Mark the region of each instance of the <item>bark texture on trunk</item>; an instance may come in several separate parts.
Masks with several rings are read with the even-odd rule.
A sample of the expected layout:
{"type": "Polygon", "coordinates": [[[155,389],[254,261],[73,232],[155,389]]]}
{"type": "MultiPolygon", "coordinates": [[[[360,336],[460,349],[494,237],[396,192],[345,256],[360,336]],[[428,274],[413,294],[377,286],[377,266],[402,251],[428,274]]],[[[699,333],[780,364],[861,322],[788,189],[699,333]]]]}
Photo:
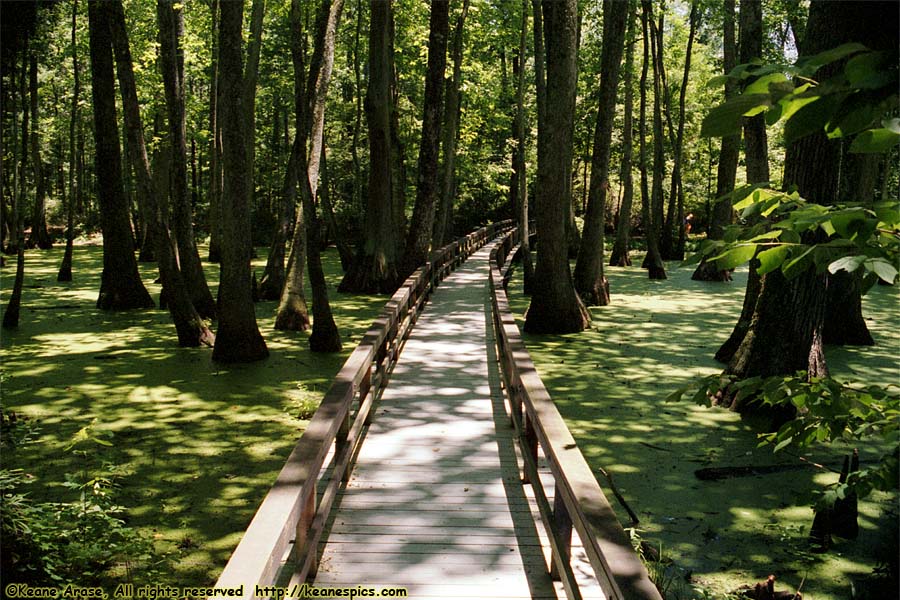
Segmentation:
{"type": "Polygon", "coordinates": [[[13,329],[18,327],[20,317],[22,292],[24,283],[25,249],[24,223],[25,177],[27,167],[28,147],[29,113],[27,104],[26,77],[27,71],[28,39],[26,35],[21,55],[22,59],[22,67],[18,91],[21,102],[22,118],[22,130],[20,154],[21,159],[19,176],[21,179],[17,193],[13,200],[12,215],[14,230],[10,233],[15,240],[9,243],[14,249],[16,256],[16,271],[13,287],[3,315],[2,324],[3,329],[13,329]]]}
{"type": "Polygon", "coordinates": [[[216,304],[208,287],[194,236],[193,215],[188,185],[184,82],[184,58],[181,43],[183,35],[183,5],[177,6],[174,0],[157,0],[157,16],[159,24],[160,59],[166,102],[169,138],[171,149],[171,177],[172,223],[178,250],[179,264],[193,303],[199,314],[205,318],[216,318],[216,304]]]}
{"type": "Polygon", "coordinates": [[[108,16],[102,2],[92,0],[89,4],[89,21],[93,115],[95,142],[95,166],[103,239],[103,269],[97,307],[104,310],[122,310],[154,307],[154,303],[141,280],[134,253],[134,242],[123,185],[115,101],[115,90],[112,43],[108,16]]]}
{"type": "Polygon", "coordinates": [[[264,272],[259,284],[258,292],[260,300],[279,300],[284,288],[286,274],[285,259],[287,242],[293,231],[292,225],[296,212],[296,205],[299,153],[299,138],[295,137],[286,168],[279,202],[278,217],[264,272]]]}
{"type": "Polygon", "coordinates": [[[179,345],[183,347],[195,347],[202,344],[212,346],[214,342],[214,336],[194,307],[177,263],[174,245],[160,210],[153,183],[143,132],[124,13],[121,0],[107,0],[102,7],[108,14],[122,103],[129,150],[136,177],[136,190],[141,204],[147,207],[147,227],[152,233],[151,240],[158,260],[163,289],[162,294],[176,328],[179,345]]]}
{"type": "Polygon", "coordinates": [[[392,96],[393,60],[392,40],[393,18],[390,0],[370,0],[369,77],[365,105],[365,111],[369,132],[370,166],[363,241],[358,249],[356,258],[340,284],[339,291],[365,293],[393,293],[402,282],[398,270],[400,236],[399,232],[394,179],[397,174],[392,113],[393,100],[392,96]]]}
{"type": "MultiPolygon", "coordinates": [[[[759,375],[764,376],[790,374],[799,369],[807,369],[811,378],[828,374],[822,345],[825,322],[828,278],[811,270],[788,282],[778,270],[762,276],[760,291],[748,331],[727,368],[726,373],[742,379],[759,375]]],[[[814,54],[841,43],[856,42],[875,48],[883,47],[884,33],[865,25],[872,22],[897,23],[897,6],[887,3],[814,0],[811,6],[806,38],[803,45],[805,53],[814,54]],[[860,16],[860,21],[847,22],[846,15],[850,9],[860,16]]],[[[822,130],[800,139],[789,146],[786,154],[784,184],[786,188],[795,184],[801,196],[812,202],[830,205],[838,200],[841,151],[839,140],[829,140],[822,130]]],[[[833,64],[820,69],[815,78],[822,80],[836,72],[840,65],[833,64]]],[[[824,241],[818,236],[804,240],[807,244],[824,241]]],[[[894,40],[886,47],[897,47],[894,40]]]]}
{"type": "Polygon", "coordinates": [[[634,46],[637,42],[634,32],[634,2],[630,1],[628,15],[628,31],[626,35],[626,41],[624,83],[624,124],[622,136],[622,152],[623,156],[621,165],[620,176],[622,183],[622,199],[619,209],[616,230],[616,237],[610,256],[610,266],[631,266],[631,260],[629,254],[630,237],[634,190],[632,173],[633,149],[633,108],[634,46]]]}
{"type": "Polygon", "coordinates": [[[525,319],[525,330],[531,333],[567,333],[583,331],[589,322],[589,316],[574,287],[568,259],[567,226],[571,203],[570,169],[572,164],[576,75],[577,15],[577,0],[545,0],[541,6],[542,10],[546,56],[546,106],[554,109],[546,111],[538,134],[537,224],[540,236],[532,297],[525,319]]]}
{"type": "Polygon", "coordinates": [[[29,56],[29,75],[31,126],[30,140],[32,157],[31,162],[34,177],[35,195],[31,221],[31,232],[27,242],[28,247],[37,247],[43,250],[52,248],[52,244],[47,227],[46,216],[46,191],[47,185],[40,151],[41,143],[38,111],[39,107],[38,82],[38,60],[36,51],[29,56]]]}
{"type": "MultiPolygon", "coordinates": [[[[719,240],[723,238],[725,227],[731,223],[733,218],[731,201],[723,197],[734,190],[740,143],[740,135],[722,137],[717,173],[716,198],[710,216],[708,231],[708,239],[719,240]]],[[[723,70],[727,75],[736,65],[736,49],[734,16],[735,0],[724,0],[723,41],[723,70]]],[[[696,268],[692,276],[692,280],[718,282],[731,281],[731,272],[718,269],[715,263],[703,260],[696,268]]],[[[732,98],[737,92],[736,84],[728,80],[725,85],[725,99],[732,98]]],[[[750,314],[742,314],[742,320],[749,321],[750,314]]]]}
{"type": "MultiPolygon", "coordinates": [[[[646,159],[642,158],[643,163],[642,168],[643,223],[647,252],[642,267],[648,269],[649,279],[666,279],[667,277],[659,246],[662,216],[664,163],[663,144],[663,131],[661,107],[661,81],[659,59],[656,46],[658,37],[654,34],[652,6],[648,0],[642,0],[642,29],[645,40],[649,40],[649,58],[646,44],[644,58],[646,66],[648,60],[652,62],[654,99],[653,116],[653,182],[647,198],[646,179],[646,159]]],[[[642,122],[646,123],[646,93],[644,89],[647,79],[645,66],[642,75],[642,122]]],[[[644,142],[646,126],[641,129],[642,153],[645,157],[644,142]]]]}
{"type": "Polygon", "coordinates": [[[73,0],[71,26],[71,47],[73,66],[73,95],[70,111],[69,134],[69,145],[68,202],[66,206],[67,216],[66,243],[64,254],[57,277],[57,282],[67,282],[72,281],[72,272],[74,248],[75,207],[77,194],[76,187],[76,123],[79,117],[79,104],[81,87],[80,72],[77,49],[76,30],[78,7],[78,0],[73,0]]]}
{"type": "Polygon", "coordinates": [[[527,186],[526,147],[526,119],[524,99],[525,93],[525,72],[529,8],[527,0],[522,1],[520,37],[516,64],[516,110],[514,122],[514,131],[516,142],[513,164],[515,175],[514,180],[516,184],[515,190],[518,224],[520,233],[521,257],[523,272],[523,283],[524,293],[530,294],[534,276],[534,267],[532,262],[529,235],[529,200],[527,186]]]}
{"type": "Polygon", "coordinates": [[[439,193],[439,161],[445,75],[449,27],[449,1],[439,0],[431,3],[430,28],[428,47],[428,57],[424,95],[424,110],[418,162],[417,189],[412,219],[407,236],[403,270],[403,275],[408,276],[428,260],[439,193]]]}
{"type": "Polygon", "coordinates": [[[221,277],[219,289],[219,327],[213,353],[213,360],[221,362],[249,362],[266,358],[269,352],[257,326],[252,294],[250,219],[247,190],[245,119],[241,102],[241,95],[244,87],[242,65],[241,38],[243,10],[243,0],[222,2],[219,30],[220,70],[218,103],[222,118],[224,186],[221,202],[221,210],[223,241],[221,257],[221,277]]]}
{"type": "Polygon", "coordinates": [[[443,113],[444,119],[441,144],[443,157],[439,175],[440,179],[439,202],[436,215],[433,233],[432,246],[437,249],[452,240],[451,216],[456,192],[455,164],[459,130],[461,73],[463,54],[463,29],[469,6],[469,0],[463,0],[462,9],[456,20],[451,47],[452,69],[452,78],[446,87],[443,113]]]}
{"type": "Polygon", "coordinates": [[[598,114],[594,133],[589,194],[583,232],[574,273],[575,288],[586,305],[604,306],[609,304],[609,285],[604,273],[604,231],[608,192],[610,188],[609,177],[612,131],[615,114],[620,65],[624,46],[624,38],[629,7],[627,1],[603,0],[603,37],[598,114]]]}

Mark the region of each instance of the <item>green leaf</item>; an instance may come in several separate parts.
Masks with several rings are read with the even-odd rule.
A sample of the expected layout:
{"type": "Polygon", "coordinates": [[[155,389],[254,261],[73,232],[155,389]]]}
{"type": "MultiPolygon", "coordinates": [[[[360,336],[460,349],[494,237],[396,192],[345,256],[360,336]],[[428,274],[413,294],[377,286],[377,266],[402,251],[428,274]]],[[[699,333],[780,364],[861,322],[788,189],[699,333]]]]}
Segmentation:
{"type": "Polygon", "coordinates": [[[847,43],[835,48],[830,49],[798,62],[802,62],[803,67],[814,71],[820,67],[839,60],[856,53],[868,50],[864,45],[857,43],[847,43]]]}
{"type": "Polygon", "coordinates": [[[771,105],[768,94],[743,94],[728,100],[724,103],[711,109],[703,120],[700,133],[704,137],[725,137],[739,134],[741,130],[741,118],[747,113],[762,106],[767,107],[771,105]]]}
{"type": "Polygon", "coordinates": [[[898,271],[896,267],[885,259],[883,258],[873,258],[865,261],[864,266],[869,270],[875,273],[879,278],[888,283],[893,283],[898,275],[898,271]]]}
{"type": "Polygon", "coordinates": [[[888,151],[900,142],[900,134],[888,128],[866,130],[856,136],[849,149],[850,153],[884,153],[888,151]]]}
{"type": "Polygon", "coordinates": [[[752,259],[756,252],[757,244],[742,244],[728,250],[718,256],[713,258],[716,262],[718,269],[723,270],[727,270],[732,269],[752,259]]]}
{"type": "Polygon", "coordinates": [[[835,96],[822,96],[812,102],[806,103],[785,121],[784,136],[785,143],[789,144],[801,138],[823,129],[837,109],[839,101],[843,99],[835,96]]]}
{"type": "Polygon", "coordinates": [[[793,435],[782,440],[774,447],[773,452],[777,452],[789,445],[793,440],[793,435]]]}
{"type": "MultiPolygon", "coordinates": [[[[770,86],[777,86],[780,84],[789,83],[787,78],[782,72],[776,72],[760,77],[745,87],[742,94],[770,94],[770,86]]],[[[790,89],[793,89],[792,84],[790,89]]]]}
{"type": "Polygon", "coordinates": [[[833,227],[836,232],[843,237],[848,238],[852,237],[854,231],[858,230],[861,223],[867,219],[867,213],[861,208],[852,208],[839,211],[833,214],[830,220],[833,227]]]}
{"type": "Polygon", "coordinates": [[[886,86],[896,79],[896,73],[890,69],[886,62],[884,53],[876,52],[866,52],[850,59],[844,68],[844,72],[851,86],[860,89],[878,89],[886,86]]]}
{"type": "Polygon", "coordinates": [[[779,245],[760,252],[757,258],[761,263],[757,268],[757,272],[761,275],[773,271],[781,266],[784,261],[790,254],[790,246],[783,245],[779,245]]]}
{"type": "Polygon", "coordinates": [[[837,271],[844,270],[852,273],[862,265],[866,261],[867,257],[864,255],[856,255],[852,256],[846,256],[834,261],[828,265],[828,271],[831,273],[836,273],[837,271]]]}
{"type": "Polygon", "coordinates": [[[789,279],[796,277],[808,269],[810,265],[810,255],[817,246],[810,246],[800,255],[782,264],[781,270],[785,277],[789,279]]]}

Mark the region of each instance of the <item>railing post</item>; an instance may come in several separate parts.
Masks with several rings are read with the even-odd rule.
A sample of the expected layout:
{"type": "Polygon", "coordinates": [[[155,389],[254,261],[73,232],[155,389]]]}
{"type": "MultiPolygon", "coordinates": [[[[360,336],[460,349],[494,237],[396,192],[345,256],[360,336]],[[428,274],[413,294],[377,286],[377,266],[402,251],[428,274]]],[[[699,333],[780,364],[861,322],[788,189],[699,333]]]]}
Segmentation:
{"type": "MultiPolygon", "coordinates": [[[[351,419],[349,411],[346,416],[343,418],[335,438],[335,457],[339,457],[343,451],[348,447],[348,440],[351,424],[351,419]]],[[[344,471],[342,475],[342,482],[346,484],[349,480],[351,470],[348,466],[344,471]]]]}
{"type": "MultiPolygon", "coordinates": [[[[560,549],[562,562],[569,562],[571,558],[571,550],[572,530],[573,526],[571,518],[560,493],[557,488],[554,496],[553,519],[553,526],[558,538],[562,545],[560,549]]],[[[550,573],[553,580],[560,580],[561,576],[555,558],[551,557],[551,566],[550,573]]]]}
{"type": "Polygon", "coordinates": [[[299,549],[297,556],[302,557],[310,553],[310,566],[307,577],[312,577],[317,573],[318,561],[317,548],[307,548],[310,535],[310,531],[316,512],[317,493],[315,480],[311,480],[309,485],[310,489],[306,498],[301,500],[302,504],[300,517],[297,523],[295,539],[295,548],[299,549]]]}
{"type": "MultiPolygon", "coordinates": [[[[359,386],[359,401],[361,407],[367,396],[370,392],[371,388],[372,366],[371,365],[366,370],[365,374],[362,379],[359,386]]],[[[370,409],[365,418],[364,423],[366,426],[371,425],[375,411],[370,409]]]]}
{"type": "MultiPolygon", "coordinates": [[[[528,452],[528,454],[532,459],[537,474],[538,444],[537,433],[533,423],[531,415],[526,410],[522,413],[524,424],[524,438],[525,446],[524,451],[528,452]]],[[[527,469],[524,470],[523,483],[527,484],[532,483],[527,469]]]]}

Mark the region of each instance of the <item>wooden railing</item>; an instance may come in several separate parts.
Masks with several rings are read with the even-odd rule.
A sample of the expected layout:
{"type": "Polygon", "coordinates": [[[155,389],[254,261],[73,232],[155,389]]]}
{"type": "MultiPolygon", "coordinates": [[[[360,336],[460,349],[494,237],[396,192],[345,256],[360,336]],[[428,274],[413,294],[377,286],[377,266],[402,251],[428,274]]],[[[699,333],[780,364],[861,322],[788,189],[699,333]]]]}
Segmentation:
{"type": "Polygon", "coordinates": [[[339,489],[349,477],[353,462],[363,438],[364,427],[370,422],[373,404],[379,396],[398,357],[400,348],[433,290],[455,267],[497,234],[510,228],[512,221],[505,221],[484,227],[434,252],[431,261],[420,268],[397,290],[344,364],[255,515],[215,585],[216,589],[232,591],[243,588],[242,598],[268,597],[265,593],[256,594],[257,589],[282,584],[302,583],[315,574],[317,566],[317,546],[339,489]]]}
{"type": "Polygon", "coordinates": [[[519,248],[519,230],[512,230],[492,249],[490,257],[490,277],[494,326],[499,359],[513,422],[516,428],[524,463],[524,480],[532,486],[542,520],[552,548],[551,575],[561,580],[570,599],[580,599],[581,595],[571,564],[571,544],[573,527],[577,533],[596,577],[607,598],[627,600],[661,600],[660,594],[649,578],[630,541],[538,374],[523,341],[514,317],[510,310],[506,291],[512,260],[519,248]],[[538,452],[539,448],[548,463],[554,486],[552,509],[538,469],[538,452]]]}

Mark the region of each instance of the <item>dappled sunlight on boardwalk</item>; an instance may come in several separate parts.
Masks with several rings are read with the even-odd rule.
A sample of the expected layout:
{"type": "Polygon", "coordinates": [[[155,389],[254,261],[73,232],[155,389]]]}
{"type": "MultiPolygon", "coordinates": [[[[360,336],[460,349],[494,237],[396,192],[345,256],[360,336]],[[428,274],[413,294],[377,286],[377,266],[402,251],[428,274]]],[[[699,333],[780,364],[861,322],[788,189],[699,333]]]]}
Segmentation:
{"type": "Polygon", "coordinates": [[[318,586],[402,586],[412,598],[557,598],[557,593],[547,570],[542,542],[521,479],[513,438],[496,369],[486,348],[494,343],[486,308],[489,248],[481,250],[441,284],[408,340],[378,407],[349,482],[341,497],[323,544],[322,558],[314,583],[318,586]]]}

